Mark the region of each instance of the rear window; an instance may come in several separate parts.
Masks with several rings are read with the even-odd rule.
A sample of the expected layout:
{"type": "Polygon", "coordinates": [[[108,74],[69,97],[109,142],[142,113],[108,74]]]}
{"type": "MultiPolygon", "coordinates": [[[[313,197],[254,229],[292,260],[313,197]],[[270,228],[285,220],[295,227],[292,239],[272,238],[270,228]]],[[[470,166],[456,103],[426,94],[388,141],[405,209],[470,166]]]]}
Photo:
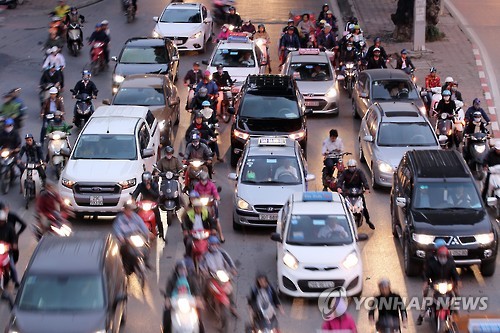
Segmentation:
{"type": "Polygon", "coordinates": [[[264,96],[251,93],[247,93],[244,98],[241,109],[241,117],[257,118],[264,119],[296,119],[300,118],[300,110],[297,102],[294,96],[264,96]]]}
{"type": "Polygon", "coordinates": [[[417,92],[414,88],[413,84],[411,84],[409,80],[375,80],[372,84],[372,99],[377,100],[395,100],[416,99],[420,98],[417,92]]]}
{"type": "Polygon", "coordinates": [[[402,147],[411,146],[437,146],[437,142],[433,131],[430,125],[424,122],[420,123],[392,123],[394,122],[386,123],[382,122],[379,126],[378,138],[377,142],[379,146],[404,146],[402,147]]]}
{"type": "Polygon", "coordinates": [[[251,49],[218,49],[210,65],[214,67],[221,64],[225,67],[256,67],[256,60],[254,54],[251,49]]]}
{"type": "Polygon", "coordinates": [[[331,74],[329,65],[326,63],[293,63],[290,65],[289,74],[297,81],[325,81],[332,80],[332,76],[331,74]]]}
{"type": "Polygon", "coordinates": [[[165,100],[162,88],[124,88],[122,87],[117,93],[112,104],[117,105],[128,105],[151,106],[160,106],[165,105],[165,100]]]}
{"type": "Polygon", "coordinates": [[[127,46],[123,51],[119,60],[120,63],[127,64],[165,64],[169,63],[168,53],[165,46],[142,46],[144,47],[127,46]]]}

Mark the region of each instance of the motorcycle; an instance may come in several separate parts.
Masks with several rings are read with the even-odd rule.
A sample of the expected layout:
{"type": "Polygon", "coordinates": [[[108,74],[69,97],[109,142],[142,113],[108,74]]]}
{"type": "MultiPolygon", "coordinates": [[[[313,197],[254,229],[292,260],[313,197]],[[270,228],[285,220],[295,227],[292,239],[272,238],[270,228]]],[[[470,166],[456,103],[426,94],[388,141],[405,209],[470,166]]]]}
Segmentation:
{"type": "Polygon", "coordinates": [[[175,296],[171,298],[170,302],[171,306],[171,321],[172,325],[171,330],[172,333],[200,333],[200,328],[199,315],[196,306],[196,299],[192,295],[187,292],[183,293],[180,293],[175,296]]]}
{"type": "Polygon", "coordinates": [[[61,131],[55,131],[48,134],[47,137],[49,139],[47,147],[48,147],[48,160],[50,164],[55,170],[57,179],[59,179],[62,172],[67,162],[68,157],[64,157],[61,153],[61,150],[70,148],[70,144],[68,138],[69,133],[61,131]]]}
{"type": "MultiPolygon", "coordinates": [[[[442,87],[434,87],[430,89],[431,94],[432,92],[432,97],[430,102],[430,106],[428,111],[428,115],[435,111],[437,105],[442,98],[441,91],[442,93],[442,87]]],[[[428,99],[428,95],[426,90],[422,86],[421,93],[420,91],[421,96],[424,100],[424,101],[427,106],[428,99]]]]}
{"type": "Polygon", "coordinates": [[[178,179],[179,175],[169,171],[168,172],[160,174],[161,179],[159,187],[160,189],[160,199],[159,201],[160,205],[159,207],[161,216],[163,221],[167,220],[167,225],[170,226],[173,220],[177,210],[180,208],[180,187],[178,179]]]}
{"type": "Polygon", "coordinates": [[[280,57],[280,62],[282,65],[286,61],[287,57],[290,52],[297,51],[297,48],[289,47],[282,49],[281,51],[281,48],[279,53],[280,57]]]}
{"type": "Polygon", "coordinates": [[[325,192],[328,188],[333,192],[337,192],[337,181],[338,177],[345,169],[343,161],[343,156],[351,155],[351,153],[346,152],[344,153],[331,153],[325,156],[324,163],[327,159],[331,159],[338,160],[334,167],[333,174],[328,176],[326,166],[323,167],[322,172],[322,181],[325,192]]]}
{"type": "Polygon", "coordinates": [[[260,51],[259,68],[259,74],[266,74],[266,69],[269,65],[269,57],[267,44],[267,40],[263,38],[259,38],[254,41],[257,47],[260,51]]]}
{"type": "Polygon", "coordinates": [[[500,217],[500,165],[497,165],[489,167],[488,171],[490,174],[489,182],[488,184],[484,184],[484,186],[488,186],[487,196],[490,197],[494,197],[497,199],[496,208],[496,218],[500,217]]]}
{"type": "Polygon", "coordinates": [[[94,42],[91,46],[91,71],[93,75],[97,75],[97,74],[105,69],[107,65],[105,59],[104,48],[105,44],[102,42],[94,42]]]}
{"type": "Polygon", "coordinates": [[[387,315],[386,316],[380,317],[377,322],[376,325],[376,332],[379,333],[397,333],[401,332],[400,329],[400,322],[398,317],[395,317],[387,315]]]}
{"type": "Polygon", "coordinates": [[[25,202],[25,208],[28,209],[30,201],[36,198],[39,194],[42,186],[42,182],[37,169],[39,167],[44,167],[44,165],[40,163],[27,163],[26,168],[23,173],[21,177],[21,191],[23,194],[25,202]]]}
{"type": "Polygon", "coordinates": [[[213,313],[215,315],[216,321],[220,323],[220,332],[228,333],[229,329],[228,324],[230,301],[229,296],[232,292],[232,286],[229,274],[224,270],[219,270],[215,272],[210,272],[210,276],[207,282],[208,293],[206,302],[213,313]]]}
{"type": "Polygon", "coordinates": [[[138,234],[132,234],[127,237],[123,246],[126,247],[122,253],[122,258],[126,274],[128,276],[135,272],[140,284],[141,288],[143,289],[145,284],[146,272],[146,262],[149,250],[149,244],[147,240],[142,235],[138,234]]]}
{"type": "MultiPolygon", "coordinates": [[[[229,85],[231,86],[225,86],[219,87],[219,91],[220,90],[222,94],[221,113],[221,119],[222,119],[224,123],[228,123],[231,119],[232,115],[229,112],[229,108],[234,106],[233,105],[233,85],[229,85]]],[[[233,80],[233,82],[231,83],[233,83],[237,80],[233,80]]]]}
{"type": "Polygon", "coordinates": [[[0,150],[0,187],[3,194],[7,194],[9,192],[11,184],[13,183],[18,176],[16,173],[16,157],[19,149],[15,149],[13,150],[8,148],[4,148],[0,150]]]}
{"type": "Polygon", "coordinates": [[[192,245],[192,254],[191,254],[195,268],[195,272],[199,273],[199,265],[206,252],[208,251],[208,239],[210,235],[210,231],[201,229],[202,230],[195,230],[191,231],[192,245]]]}
{"type": "Polygon", "coordinates": [[[132,0],[128,0],[126,4],[126,11],[127,23],[131,23],[134,21],[136,13],[136,9],[134,5],[133,4],[132,0]]]}
{"type": "Polygon", "coordinates": [[[475,179],[481,180],[485,177],[484,166],[486,157],[488,153],[487,144],[489,137],[488,133],[477,132],[470,135],[466,135],[465,137],[467,140],[467,145],[465,148],[467,151],[467,162],[470,169],[475,179]]]}
{"type": "Polygon", "coordinates": [[[363,222],[363,197],[362,199],[363,189],[354,187],[347,190],[346,191],[345,197],[347,205],[354,217],[355,222],[358,228],[362,226],[363,222]]]}
{"type": "Polygon", "coordinates": [[[208,172],[208,168],[204,165],[205,161],[197,159],[193,159],[193,160],[188,161],[188,165],[185,172],[185,189],[186,193],[190,193],[198,182],[199,181],[199,177],[202,171],[208,172]]]}
{"type": "Polygon", "coordinates": [[[278,328],[278,323],[276,317],[276,313],[274,308],[272,305],[266,290],[259,290],[253,315],[253,321],[251,326],[247,328],[246,333],[253,333],[266,332],[268,333],[277,332],[278,328]]]}
{"type": "Polygon", "coordinates": [[[82,44],[81,37],[81,25],[77,23],[70,23],[68,27],[67,34],[67,38],[68,48],[71,52],[74,57],[78,56],[82,44]]]}
{"type": "Polygon", "coordinates": [[[436,134],[437,134],[440,146],[444,149],[451,148],[453,144],[452,135],[453,137],[453,131],[454,119],[453,115],[446,113],[441,113],[436,123],[436,134]]]}
{"type": "Polygon", "coordinates": [[[225,23],[226,18],[229,14],[229,8],[234,5],[235,1],[233,0],[213,0],[213,6],[212,15],[214,19],[215,22],[220,25],[225,23]]]}
{"type": "Polygon", "coordinates": [[[196,84],[190,84],[186,87],[188,87],[188,90],[186,104],[185,110],[187,111],[190,109],[192,100],[194,97],[195,96],[196,84]]]}
{"type": "Polygon", "coordinates": [[[463,131],[464,133],[465,121],[465,113],[463,109],[464,102],[457,100],[455,101],[456,107],[456,113],[454,119],[454,138],[456,143],[461,143],[463,140],[464,136],[463,131]]]}
{"type": "Polygon", "coordinates": [[[356,66],[354,62],[347,62],[345,65],[344,73],[343,78],[342,77],[342,75],[339,79],[344,79],[344,83],[343,88],[347,91],[349,98],[351,98],[355,83],[356,83],[357,73],[358,75],[356,66]]]}
{"type": "Polygon", "coordinates": [[[157,234],[157,223],[155,214],[154,209],[158,206],[157,202],[146,200],[142,200],[136,202],[138,209],[137,213],[141,218],[150,232],[156,236],[157,234]]]}
{"type": "Polygon", "coordinates": [[[10,252],[9,244],[5,242],[1,241],[0,242],[0,290],[4,290],[7,286],[8,282],[11,278],[10,273],[10,252]]]}
{"type": "Polygon", "coordinates": [[[36,240],[39,241],[46,233],[62,237],[68,237],[72,235],[72,228],[70,222],[66,219],[67,216],[58,212],[55,212],[43,218],[37,215],[37,223],[33,225],[33,232],[36,240]]]}
{"type": "Polygon", "coordinates": [[[433,298],[433,303],[428,311],[429,315],[431,319],[435,325],[435,329],[436,333],[450,332],[454,328],[453,318],[451,314],[451,308],[455,294],[454,293],[454,286],[451,281],[439,280],[441,281],[432,282],[433,298]]]}
{"type": "MultiPolygon", "coordinates": [[[[83,93],[76,96],[76,101],[74,109],[74,117],[73,122],[77,128],[82,129],[93,113],[94,109],[92,101],[92,96],[85,93],[83,93]]],[[[74,94],[74,89],[70,91],[74,94]]]]}

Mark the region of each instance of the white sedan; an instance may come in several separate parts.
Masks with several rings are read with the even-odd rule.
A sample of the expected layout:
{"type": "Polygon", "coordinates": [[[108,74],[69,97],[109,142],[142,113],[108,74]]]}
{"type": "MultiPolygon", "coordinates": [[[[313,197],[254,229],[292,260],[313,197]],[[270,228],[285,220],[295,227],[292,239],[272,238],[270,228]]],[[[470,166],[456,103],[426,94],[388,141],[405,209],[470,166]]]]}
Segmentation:
{"type": "Polygon", "coordinates": [[[153,17],[157,23],[153,31],[153,37],[165,37],[173,40],[179,50],[190,51],[196,51],[205,52],[208,40],[212,37],[213,31],[213,21],[209,10],[203,4],[197,3],[170,3],[164,10],[160,17],[153,17]]]}

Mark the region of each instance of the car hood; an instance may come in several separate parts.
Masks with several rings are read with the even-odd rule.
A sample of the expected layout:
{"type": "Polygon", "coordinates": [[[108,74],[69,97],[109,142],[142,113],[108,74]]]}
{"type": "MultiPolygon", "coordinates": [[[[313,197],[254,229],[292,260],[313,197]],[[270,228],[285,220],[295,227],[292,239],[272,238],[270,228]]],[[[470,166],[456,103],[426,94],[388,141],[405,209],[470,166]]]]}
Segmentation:
{"type": "Polygon", "coordinates": [[[15,325],[17,330],[24,333],[65,333],[69,332],[76,333],[87,333],[105,329],[106,319],[106,312],[103,308],[102,310],[90,312],[73,312],[69,313],[63,312],[52,313],[42,312],[44,313],[21,311],[16,311],[15,325]]]}
{"type": "Polygon", "coordinates": [[[312,93],[317,94],[323,94],[327,92],[331,87],[333,87],[335,82],[332,80],[328,80],[330,81],[297,81],[297,84],[300,91],[303,95],[312,94],[312,93]]]}
{"type": "Polygon", "coordinates": [[[237,129],[238,128],[245,131],[249,131],[253,134],[258,135],[260,134],[265,135],[269,135],[269,131],[276,135],[281,134],[285,134],[297,131],[301,129],[302,124],[300,119],[287,119],[283,118],[277,119],[268,119],[246,118],[242,117],[238,119],[237,129]]]}
{"type": "Polygon", "coordinates": [[[62,177],[80,182],[117,182],[126,180],[140,176],[142,172],[138,161],[120,160],[78,160],[70,159],[63,172],[62,177]]]}
{"type": "Polygon", "coordinates": [[[488,215],[484,209],[478,210],[430,210],[420,209],[418,210],[412,210],[413,219],[416,233],[434,235],[438,236],[455,235],[467,235],[487,233],[492,232],[492,226],[488,215]]]}
{"type": "Polygon", "coordinates": [[[389,164],[396,170],[401,161],[402,158],[407,151],[412,150],[422,150],[437,149],[441,149],[437,142],[435,146],[413,146],[407,147],[409,146],[401,147],[378,147],[377,156],[376,156],[378,160],[383,161],[389,164]]]}
{"type": "MultiPolygon", "coordinates": [[[[237,84],[243,84],[247,78],[248,75],[254,75],[259,74],[259,67],[224,67],[224,70],[226,70],[230,76],[232,80],[236,80],[237,84]]],[[[210,66],[206,69],[213,73],[217,71],[216,67],[210,66]]]]}
{"type": "MultiPolygon", "coordinates": [[[[318,265],[324,265],[329,267],[334,266],[339,266],[346,257],[349,254],[356,249],[353,244],[332,246],[299,246],[286,244],[285,249],[288,251],[299,261],[300,265],[305,266],[317,264],[318,265]]],[[[358,255],[360,260],[362,258],[358,255]]]]}
{"type": "Polygon", "coordinates": [[[125,76],[135,74],[167,74],[169,69],[169,64],[129,64],[119,63],[115,66],[114,74],[125,76]]]}
{"type": "Polygon", "coordinates": [[[243,199],[253,205],[283,205],[293,192],[301,192],[305,190],[303,184],[285,185],[255,185],[238,183],[237,196],[243,199]]]}
{"type": "Polygon", "coordinates": [[[162,36],[169,37],[189,37],[197,32],[202,30],[202,23],[158,23],[154,29],[162,36]]]}

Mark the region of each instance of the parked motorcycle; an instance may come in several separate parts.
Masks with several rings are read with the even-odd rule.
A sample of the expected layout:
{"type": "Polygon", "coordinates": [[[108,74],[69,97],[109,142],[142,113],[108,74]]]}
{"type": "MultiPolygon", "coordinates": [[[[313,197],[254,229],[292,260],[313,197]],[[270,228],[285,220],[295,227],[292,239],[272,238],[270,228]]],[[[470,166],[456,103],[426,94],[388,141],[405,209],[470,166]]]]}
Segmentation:
{"type": "Polygon", "coordinates": [[[126,4],[126,11],[127,23],[131,23],[134,21],[136,13],[136,9],[134,5],[132,0],[128,0],[126,4]]]}
{"type": "Polygon", "coordinates": [[[44,167],[43,165],[36,163],[27,163],[24,171],[21,177],[21,191],[23,194],[25,202],[25,208],[28,209],[30,201],[38,197],[42,187],[42,182],[38,172],[37,168],[41,166],[44,167]]]}
{"type": "MultiPolygon", "coordinates": [[[[86,123],[94,111],[92,100],[92,96],[85,93],[83,93],[76,96],[76,101],[74,109],[74,117],[73,122],[79,129],[83,128],[86,123]]],[[[74,94],[74,90],[70,90],[74,94]]]]}
{"type": "Polygon", "coordinates": [[[220,332],[227,333],[229,330],[228,323],[230,303],[229,295],[232,293],[232,286],[228,272],[224,270],[219,270],[215,272],[211,272],[207,284],[208,293],[206,301],[209,307],[214,315],[217,322],[220,323],[220,332]]]}
{"type": "Polygon", "coordinates": [[[18,176],[16,173],[16,157],[19,149],[12,150],[8,148],[2,148],[0,151],[0,187],[3,194],[7,194],[9,192],[11,184],[13,183],[18,176]]]}
{"type": "Polygon", "coordinates": [[[94,42],[91,46],[91,71],[93,75],[97,75],[100,72],[105,70],[106,66],[105,56],[104,52],[104,48],[105,44],[101,42],[94,42]]]}
{"type": "Polygon", "coordinates": [[[67,219],[67,216],[58,212],[54,212],[54,213],[47,216],[41,221],[40,216],[37,217],[38,223],[33,225],[33,232],[36,240],[39,241],[46,233],[62,237],[68,237],[72,235],[72,227],[70,223],[67,219]]]}
{"type": "Polygon", "coordinates": [[[348,152],[343,153],[331,153],[325,156],[324,163],[328,159],[338,160],[334,167],[332,175],[328,175],[326,166],[323,167],[322,171],[322,175],[323,191],[329,189],[333,192],[337,192],[337,184],[338,176],[345,170],[345,166],[343,162],[343,156],[350,155],[352,154],[348,152]]]}
{"type": "Polygon", "coordinates": [[[157,207],[158,203],[153,201],[145,200],[135,202],[138,208],[137,213],[141,218],[150,232],[157,236],[157,223],[155,214],[154,209],[157,207]]]}
{"type": "Polygon", "coordinates": [[[363,222],[363,196],[362,198],[363,190],[360,188],[354,187],[347,190],[345,194],[345,197],[347,205],[354,217],[355,222],[358,228],[362,226],[363,222]]]}
{"type": "Polygon", "coordinates": [[[467,149],[467,162],[470,169],[475,179],[482,180],[485,176],[484,166],[485,164],[485,159],[488,153],[488,149],[487,148],[489,136],[487,133],[477,132],[470,135],[466,135],[465,138],[467,141],[467,146],[463,149],[467,149]]]}
{"type": "Polygon", "coordinates": [[[0,290],[3,291],[7,286],[8,282],[11,278],[10,273],[10,252],[9,244],[5,242],[1,241],[0,242],[0,290]]]}
{"type": "Polygon", "coordinates": [[[451,148],[453,144],[453,131],[454,119],[453,115],[446,113],[441,113],[436,123],[436,134],[437,134],[440,146],[444,149],[451,148]]]}

